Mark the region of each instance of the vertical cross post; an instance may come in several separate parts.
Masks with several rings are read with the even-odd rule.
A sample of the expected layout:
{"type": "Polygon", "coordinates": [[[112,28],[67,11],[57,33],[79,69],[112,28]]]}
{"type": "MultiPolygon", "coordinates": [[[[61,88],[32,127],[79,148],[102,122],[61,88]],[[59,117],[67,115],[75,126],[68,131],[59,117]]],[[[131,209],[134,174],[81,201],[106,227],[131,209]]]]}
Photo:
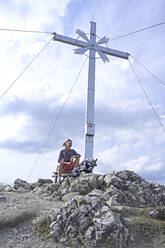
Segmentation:
{"type": "Polygon", "coordinates": [[[85,150],[84,159],[92,159],[93,157],[93,146],[95,130],[94,119],[94,111],[95,91],[95,57],[96,51],[95,47],[96,41],[96,23],[92,21],[90,24],[91,24],[90,29],[90,35],[89,58],[89,65],[88,82],[87,101],[87,105],[85,127],[85,150]]]}
{"type": "Polygon", "coordinates": [[[93,159],[93,147],[95,130],[94,119],[94,113],[95,91],[95,61],[96,51],[105,63],[109,61],[107,55],[109,55],[120,58],[124,59],[128,59],[129,55],[129,54],[124,52],[108,48],[109,47],[102,46],[102,44],[107,44],[109,41],[109,39],[105,37],[101,38],[97,43],[96,40],[96,23],[93,21],[91,21],[90,26],[90,39],[88,39],[87,34],[82,31],[78,29],[77,30],[76,32],[83,40],[76,39],[54,33],[53,34],[53,40],[56,41],[63,42],[63,43],[72,45],[78,47],[75,51],[76,54],[83,54],[89,50],[89,66],[88,81],[87,104],[86,112],[85,127],[85,146],[84,159],[93,159]]]}

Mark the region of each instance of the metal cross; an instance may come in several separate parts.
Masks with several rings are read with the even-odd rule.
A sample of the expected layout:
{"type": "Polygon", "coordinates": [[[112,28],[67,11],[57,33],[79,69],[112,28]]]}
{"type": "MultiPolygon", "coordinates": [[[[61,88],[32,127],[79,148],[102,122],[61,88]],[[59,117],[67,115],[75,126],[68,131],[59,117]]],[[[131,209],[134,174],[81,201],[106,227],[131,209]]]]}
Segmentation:
{"type": "Polygon", "coordinates": [[[93,20],[89,23],[91,24],[90,29],[90,39],[88,39],[87,34],[82,31],[78,29],[77,29],[76,33],[77,33],[79,37],[83,38],[83,40],[76,39],[68,37],[54,33],[53,40],[58,41],[72,45],[77,46],[79,47],[76,49],[74,49],[76,54],[83,54],[89,50],[89,63],[88,82],[87,105],[86,115],[85,126],[85,146],[84,159],[93,159],[93,144],[95,131],[94,116],[94,111],[95,89],[95,67],[96,51],[105,63],[109,61],[107,55],[109,55],[125,59],[128,59],[129,55],[130,54],[120,51],[101,46],[100,45],[109,43],[109,39],[105,37],[101,38],[97,43],[96,40],[96,24],[93,20]]]}

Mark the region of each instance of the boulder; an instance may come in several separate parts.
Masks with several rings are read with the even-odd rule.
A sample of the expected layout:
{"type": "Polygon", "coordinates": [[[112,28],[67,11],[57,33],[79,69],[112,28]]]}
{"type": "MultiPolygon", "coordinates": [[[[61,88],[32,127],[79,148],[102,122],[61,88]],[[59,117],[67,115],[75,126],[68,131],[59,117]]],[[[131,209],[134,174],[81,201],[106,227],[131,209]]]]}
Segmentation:
{"type": "Polygon", "coordinates": [[[13,188],[13,187],[9,185],[5,185],[4,187],[4,191],[8,192],[12,192],[16,190],[13,188]]]}
{"type": "Polygon", "coordinates": [[[39,180],[38,178],[37,184],[39,187],[42,186],[48,186],[48,184],[52,184],[54,182],[50,179],[44,179],[40,178],[39,180]]]}
{"type": "Polygon", "coordinates": [[[2,183],[0,183],[0,192],[3,192],[4,191],[4,187],[2,183]]]}
{"type": "Polygon", "coordinates": [[[0,192],[0,203],[3,202],[7,202],[8,199],[6,195],[2,192],[0,192]]]}
{"type": "Polygon", "coordinates": [[[14,182],[14,189],[19,190],[22,192],[30,191],[30,184],[29,183],[25,181],[20,179],[16,179],[14,182]]]}
{"type": "Polygon", "coordinates": [[[100,199],[100,197],[88,196],[82,196],[78,199],[73,199],[67,206],[62,208],[53,215],[51,212],[50,220],[52,221],[50,225],[50,235],[55,238],[57,242],[60,242],[61,238],[64,238],[62,242],[66,245],[70,244],[72,248],[80,245],[83,247],[99,248],[100,247],[111,247],[115,248],[132,247],[133,244],[130,235],[128,224],[125,220],[110,209],[106,202],[100,199]],[[122,244],[128,244],[126,245],[122,244]]]}

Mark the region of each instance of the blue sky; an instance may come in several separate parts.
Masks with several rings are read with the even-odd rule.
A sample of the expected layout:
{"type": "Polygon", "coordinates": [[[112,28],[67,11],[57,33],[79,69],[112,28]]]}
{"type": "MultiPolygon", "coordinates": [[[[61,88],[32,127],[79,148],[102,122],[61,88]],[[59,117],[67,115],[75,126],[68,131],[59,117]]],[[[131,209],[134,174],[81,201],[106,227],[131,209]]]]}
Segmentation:
{"type": "MultiPolygon", "coordinates": [[[[95,117],[96,131],[94,147],[94,155],[98,160],[98,166],[94,171],[98,173],[106,173],[116,170],[128,169],[133,170],[149,181],[154,181],[165,184],[165,158],[164,153],[165,135],[153,113],[127,61],[109,56],[110,62],[105,64],[100,60],[96,60],[96,76],[95,117]]],[[[0,145],[0,181],[7,183],[12,183],[14,179],[19,178],[26,179],[50,130],[81,67],[85,60],[85,56],[75,55],[73,51],[74,47],[51,41],[49,46],[0,101],[0,126],[1,130],[0,145]]],[[[105,35],[111,38],[164,21],[164,14],[165,4],[164,0],[157,1],[111,0],[93,0],[89,1],[75,0],[47,0],[46,5],[44,0],[14,0],[10,1],[0,1],[0,20],[2,28],[49,31],[77,38],[75,31],[78,28],[89,34],[90,22],[94,14],[97,25],[97,33],[101,38],[105,35]]],[[[82,73],[49,140],[45,150],[32,173],[29,181],[34,181],[41,177],[49,178],[56,167],[58,154],[63,141],[69,137],[73,139],[73,147],[83,155],[84,141],[84,127],[88,69],[87,63],[82,73]]],[[[0,39],[0,62],[1,66],[0,77],[0,94],[4,91],[49,40],[52,35],[9,32],[1,32],[0,39]]],[[[164,67],[165,61],[164,49],[165,37],[165,24],[121,39],[111,40],[108,47],[130,53],[153,72],[160,80],[165,81],[164,67]]],[[[143,69],[132,60],[133,65],[156,110],[165,126],[165,88],[143,69]]]]}

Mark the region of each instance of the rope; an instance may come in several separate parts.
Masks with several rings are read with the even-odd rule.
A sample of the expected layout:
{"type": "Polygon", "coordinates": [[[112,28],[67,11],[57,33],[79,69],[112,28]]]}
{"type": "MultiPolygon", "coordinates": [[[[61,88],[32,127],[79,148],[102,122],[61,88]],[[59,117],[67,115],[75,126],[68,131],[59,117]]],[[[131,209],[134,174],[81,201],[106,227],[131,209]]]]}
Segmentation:
{"type": "Polygon", "coordinates": [[[46,48],[49,44],[53,38],[51,38],[46,44],[33,59],[23,70],[17,77],[10,85],[0,96],[0,98],[4,96],[9,90],[11,87],[12,89],[12,87],[17,81],[24,73],[33,63],[40,55],[46,48]]]}
{"type": "Polygon", "coordinates": [[[52,34],[52,32],[46,31],[42,31],[28,30],[14,29],[0,28],[0,31],[8,31],[21,32],[34,33],[48,34],[52,34]]]}
{"type": "Polygon", "coordinates": [[[118,36],[115,37],[110,39],[111,41],[114,40],[126,37],[137,33],[140,32],[153,28],[158,26],[163,25],[165,24],[165,21],[154,25],[149,26],[145,28],[140,29],[129,33],[118,36]]]}
{"type": "Polygon", "coordinates": [[[142,67],[148,72],[160,83],[164,86],[165,86],[165,83],[158,78],[158,77],[154,75],[154,73],[141,63],[134,57],[131,55],[131,56],[136,62],[137,63],[142,67]]]}
{"type": "Polygon", "coordinates": [[[60,118],[66,104],[66,102],[67,102],[72,91],[77,82],[80,75],[85,65],[88,58],[88,56],[85,60],[85,61],[82,66],[73,84],[64,102],[57,116],[49,133],[38,155],[30,172],[27,178],[27,180],[28,180],[32,173],[34,169],[37,164],[38,161],[46,146],[50,137],[52,134],[59,119],[60,118]]]}
{"type": "MultiPolygon", "coordinates": [[[[126,37],[137,33],[140,32],[153,28],[158,26],[163,25],[165,24],[165,21],[157,24],[155,24],[141,29],[135,30],[137,31],[133,31],[129,33],[128,33],[118,36],[117,36],[113,38],[113,37],[110,39],[111,41],[114,40],[126,37]]],[[[53,34],[53,32],[47,31],[40,31],[30,30],[14,29],[0,28],[0,31],[10,31],[21,32],[34,33],[49,34],[53,34]]]]}
{"type": "Polygon", "coordinates": [[[148,95],[147,95],[146,91],[143,86],[142,83],[141,83],[139,78],[137,74],[130,61],[131,60],[128,60],[131,67],[133,71],[138,82],[142,89],[144,94],[150,105],[154,114],[156,117],[164,133],[165,133],[165,128],[159,116],[150,100],[148,95]]]}

